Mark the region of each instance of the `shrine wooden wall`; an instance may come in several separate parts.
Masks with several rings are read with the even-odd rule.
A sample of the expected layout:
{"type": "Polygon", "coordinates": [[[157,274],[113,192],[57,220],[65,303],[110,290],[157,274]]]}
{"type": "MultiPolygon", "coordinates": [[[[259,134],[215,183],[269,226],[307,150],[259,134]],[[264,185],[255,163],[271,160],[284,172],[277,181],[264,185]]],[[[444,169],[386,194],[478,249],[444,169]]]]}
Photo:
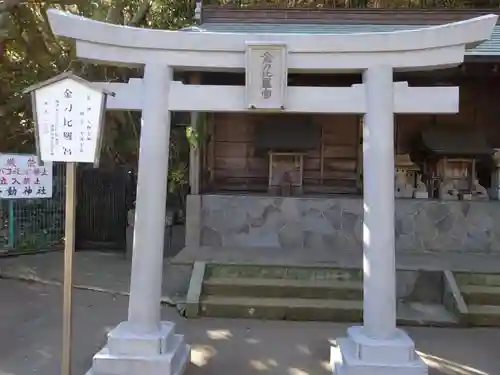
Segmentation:
{"type": "MultiPolygon", "coordinates": [[[[207,149],[206,168],[209,172],[208,180],[205,185],[211,186],[213,190],[267,191],[269,167],[268,155],[257,151],[254,146],[254,131],[256,124],[264,120],[262,115],[230,114],[213,114],[209,125],[211,136],[207,149]]],[[[321,127],[321,141],[316,149],[308,151],[304,159],[304,187],[306,192],[345,192],[356,193],[358,180],[357,168],[358,164],[359,120],[358,116],[341,116],[313,115],[312,120],[321,127]]]]}
{"type": "MultiPolygon", "coordinates": [[[[208,143],[204,149],[203,162],[202,191],[238,191],[267,192],[269,162],[267,154],[259,154],[255,149],[253,142],[255,125],[264,120],[264,115],[217,113],[208,116],[208,143]]],[[[304,193],[346,193],[355,194],[359,192],[362,163],[360,117],[353,115],[312,115],[312,121],[321,126],[322,132],[321,141],[317,148],[308,152],[304,159],[304,193]]],[[[426,127],[447,125],[472,127],[485,134],[492,147],[500,147],[500,78],[477,79],[461,80],[460,103],[460,113],[451,115],[397,115],[395,119],[396,128],[395,139],[395,152],[401,154],[410,152],[413,138],[426,127]]]]}
{"type": "Polygon", "coordinates": [[[411,141],[415,134],[428,126],[448,126],[449,128],[458,127],[470,127],[483,133],[486,137],[490,145],[494,148],[500,148],[500,81],[498,78],[482,79],[476,79],[464,80],[458,83],[460,86],[460,111],[458,114],[442,115],[400,115],[396,116],[396,124],[397,128],[396,139],[396,151],[399,153],[408,153],[411,147],[411,141]]]}

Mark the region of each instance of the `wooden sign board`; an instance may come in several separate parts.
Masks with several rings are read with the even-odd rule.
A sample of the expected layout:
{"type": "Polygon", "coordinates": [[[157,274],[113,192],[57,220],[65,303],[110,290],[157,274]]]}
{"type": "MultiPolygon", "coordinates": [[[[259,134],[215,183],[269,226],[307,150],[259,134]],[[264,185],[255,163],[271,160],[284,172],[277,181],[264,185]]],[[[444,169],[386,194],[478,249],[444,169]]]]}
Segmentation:
{"type": "Polygon", "coordinates": [[[24,90],[25,93],[31,93],[38,159],[44,162],[66,162],[65,221],[64,278],[63,295],[63,339],[61,365],[61,375],[70,375],[71,371],[72,312],[73,266],[73,257],[75,249],[76,175],[77,163],[89,163],[98,164],[100,155],[104,115],[106,106],[106,98],[108,94],[115,95],[95,87],[89,82],[71,73],[65,73],[24,90]]]}
{"type": "Polygon", "coordinates": [[[107,92],[95,87],[89,82],[68,72],[40,84],[29,88],[24,92],[31,92],[33,107],[38,155],[42,161],[61,162],[91,163],[98,164],[101,146],[102,134],[102,126],[106,102],[107,92]]]}
{"type": "Polygon", "coordinates": [[[248,109],[275,111],[279,111],[285,109],[285,100],[288,75],[286,58],[287,54],[286,45],[282,43],[247,43],[246,56],[246,102],[248,109]]]}

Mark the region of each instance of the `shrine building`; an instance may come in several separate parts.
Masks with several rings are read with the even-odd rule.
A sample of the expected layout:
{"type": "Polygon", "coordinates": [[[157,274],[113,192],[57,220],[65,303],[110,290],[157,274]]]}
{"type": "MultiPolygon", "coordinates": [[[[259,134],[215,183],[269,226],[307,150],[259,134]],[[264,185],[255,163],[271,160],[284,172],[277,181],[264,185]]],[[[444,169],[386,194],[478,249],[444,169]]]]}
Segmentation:
{"type": "MultiPolygon", "coordinates": [[[[191,194],[188,198],[186,248],[173,260],[181,263],[205,265],[202,295],[196,300],[193,315],[238,316],[308,320],[351,320],[362,315],[351,314],[357,306],[340,302],[325,310],[303,300],[303,308],[287,309],[288,300],[283,297],[277,305],[258,296],[302,296],[297,290],[283,286],[280,292],[273,292],[266,275],[273,272],[283,277],[337,278],[336,273],[323,268],[361,269],[362,265],[363,229],[363,179],[370,171],[363,167],[363,117],[355,108],[360,102],[352,92],[364,82],[362,73],[353,63],[350,69],[288,68],[286,101],[305,109],[285,112],[239,111],[240,103],[222,103],[216,94],[205,99],[219,104],[222,110],[193,114],[193,121],[200,129],[200,147],[191,150],[190,177],[191,194]],[[339,89],[352,88],[351,93],[333,95],[332,86],[339,89]],[[228,293],[220,284],[239,284],[228,293]],[[295,270],[296,266],[306,267],[311,272],[295,270]],[[248,275],[265,281],[256,281],[243,275],[248,275]]],[[[500,98],[500,25],[495,25],[490,40],[466,46],[463,64],[419,69],[400,68],[394,71],[395,91],[394,128],[391,140],[394,152],[394,237],[397,262],[398,298],[402,300],[413,294],[426,294],[413,302],[451,312],[447,319],[436,318],[439,314],[427,314],[423,321],[432,324],[455,324],[466,317],[478,324],[497,324],[500,310],[487,310],[496,303],[492,294],[478,305],[476,297],[488,288],[484,285],[469,285],[469,278],[498,272],[500,251],[500,206],[500,128],[496,125],[500,109],[496,103],[500,98]],[[458,312],[445,297],[450,274],[444,271],[452,271],[451,282],[471,307],[458,312]],[[457,102],[445,100],[454,88],[461,90],[457,102]],[[415,96],[404,98],[405,84],[412,89],[415,96]],[[429,284],[419,284],[426,278],[429,284]]],[[[490,9],[298,9],[262,7],[241,7],[206,1],[199,6],[200,24],[186,29],[202,34],[265,33],[292,36],[397,32],[436,26],[498,12],[490,9]]],[[[248,85],[248,75],[243,71],[213,69],[186,73],[185,83],[220,87],[248,85]]],[[[370,178],[384,179],[377,169],[370,178]]],[[[237,101],[237,93],[228,96],[237,101]]],[[[402,316],[406,307],[399,306],[402,316]]]]}

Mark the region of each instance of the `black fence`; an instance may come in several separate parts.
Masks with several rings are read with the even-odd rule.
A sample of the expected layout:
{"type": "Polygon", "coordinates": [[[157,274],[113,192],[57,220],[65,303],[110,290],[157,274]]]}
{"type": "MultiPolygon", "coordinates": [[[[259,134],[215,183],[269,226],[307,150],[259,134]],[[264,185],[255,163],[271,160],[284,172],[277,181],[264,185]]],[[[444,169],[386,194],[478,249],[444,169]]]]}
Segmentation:
{"type": "Polygon", "coordinates": [[[128,211],[134,206],[136,181],[135,174],[131,168],[114,166],[113,168],[78,168],[78,174],[76,228],[76,246],[77,250],[88,249],[106,249],[118,251],[125,251],[126,245],[126,237],[127,217],[128,211]]]}

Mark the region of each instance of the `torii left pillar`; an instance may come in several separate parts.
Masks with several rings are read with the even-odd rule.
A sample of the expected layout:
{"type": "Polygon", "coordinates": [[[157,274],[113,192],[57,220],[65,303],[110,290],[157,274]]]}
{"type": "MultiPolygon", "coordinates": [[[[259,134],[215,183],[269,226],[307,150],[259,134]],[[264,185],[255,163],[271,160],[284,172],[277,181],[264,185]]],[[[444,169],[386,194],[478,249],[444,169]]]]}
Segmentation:
{"type": "Polygon", "coordinates": [[[174,332],[175,325],[171,322],[161,322],[160,318],[164,239],[170,132],[170,113],[166,104],[172,79],[172,68],[162,63],[146,64],[143,82],[142,126],[140,140],[139,161],[131,278],[128,318],[109,333],[107,345],[94,356],[92,367],[87,375],[180,375],[189,360],[190,348],[184,341],[184,336],[174,332]]]}

